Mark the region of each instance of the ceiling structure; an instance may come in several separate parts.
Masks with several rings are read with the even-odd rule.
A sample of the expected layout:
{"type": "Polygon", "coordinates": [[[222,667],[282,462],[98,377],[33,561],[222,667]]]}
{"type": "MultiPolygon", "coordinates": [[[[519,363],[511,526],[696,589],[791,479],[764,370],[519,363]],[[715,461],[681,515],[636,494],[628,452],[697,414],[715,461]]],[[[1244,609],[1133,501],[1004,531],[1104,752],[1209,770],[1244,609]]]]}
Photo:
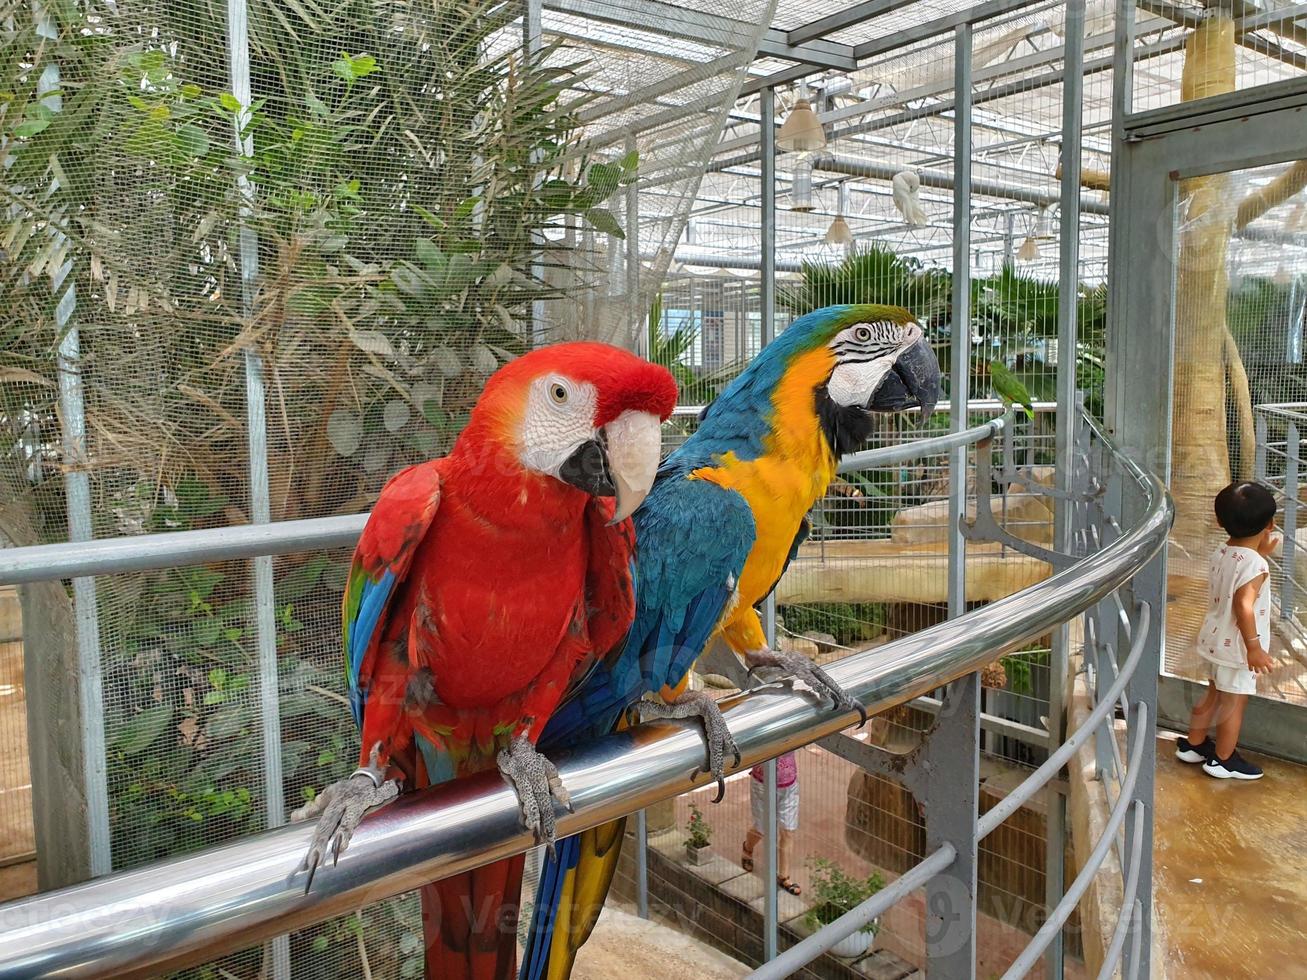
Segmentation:
{"type": "MultiPolygon", "coordinates": [[[[774,87],[779,123],[800,98],[809,98],[825,128],[829,145],[818,153],[783,153],[777,160],[777,266],[782,273],[806,260],[830,260],[845,248],[825,242],[826,231],[841,211],[859,245],[877,241],[927,264],[948,265],[952,251],[953,31],[962,22],[974,22],[973,59],[972,234],[974,271],[983,275],[1014,259],[1042,277],[1055,278],[1063,92],[1065,3],[1005,0],[779,0],[698,194],[689,224],[675,251],[682,267],[756,269],[760,237],[759,90],[774,87]],[[926,224],[910,228],[893,203],[890,177],[904,169],[919,173],[926,224]],[[811,172],[811,211],[805,189],[811,172]]],[[[712,62],[714,38],[725,28],[712,0],[545,0],[546,30],[577,33],[600,45],[605,24],[620,25],[611,43],[632,45],[631,27],[649,31],[638,47],[681,65],[652,90],[633,87],[633,98],[674,111],[685,102],[679,83],[696,77],[712,62]]],[[[1081,165],[1088,178],[1082,194],[1081,278],[1098,282],[1106,272],[1108,193],[1102,186],[1111,167],[1113,0],[1090,0],[1086,11],[1081,165]]],[[[1237,84],[1240,88],[1307,75],[1307,4],[1283,0],[1232,0],[1238,33],[1237,84]]],[[[1140,0],[1135,12],[1133,109],[1137,110],[1179,102],[1185,38],[1204,10],[1198,3],[1140,0]]],[[[1307,248],[1307,227],[1293,227],[1291,206],[1269,212],[1243,239],[1249,267],[1273,266],[1285,245],[1307,248]]],[[[657,185],[641,189],[641,213],[660,208],[657,185]]]]}

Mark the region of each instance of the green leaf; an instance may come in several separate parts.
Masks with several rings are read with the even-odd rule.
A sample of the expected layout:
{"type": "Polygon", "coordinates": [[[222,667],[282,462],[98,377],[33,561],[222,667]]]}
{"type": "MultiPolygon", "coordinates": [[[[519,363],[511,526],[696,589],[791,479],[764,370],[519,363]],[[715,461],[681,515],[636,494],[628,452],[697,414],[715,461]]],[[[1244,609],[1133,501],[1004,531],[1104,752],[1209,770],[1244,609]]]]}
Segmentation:
{"type": "Polygon", "coordinates": [[[364,54],[350,58],[351,68],[355,78],[363,78],[379,70],[376,60],[373,56],[364,54]]]}
{"type": "Polygon", "coordinates": [[[320,752],[317,758],[317,764],[320,766],[328,765],[334,762],[336,758],[335,753],[329,749],[325,749],[320,752]]]}
{"type": "Polygon", "coordinates": [[[422,405],[422,412],[427,421],[435,427],[443,429],[449,424],[449,415],[440,405],[436,400],[425,400],[422,405]]]}
{"type": "Polygon", "coordinates": [[[186,124],[179,127],[176,132],[179,148],[185,155],[193,157],[203,157],[209,152],[210,144],[208,135],[200,128],[192,124],[186,124]]]}
{"type": "Polygon", "coordinates": [[[16,137],[26,139],[35,136],[49,127],[51,121],[47,119],[33,119],[22,122],[13,130],[16,137]]]}
{"type": "Polygon", "coordinates": [[[180,91],[181,96],[185,99],[194,99],[199,97],[202,93],[202,88],[198,85],[191,83],[186,83],[181,86],[180,91]]]}
{"type": "Polygon", "coordinates": [[[227,111],[234,114],[240,112],[243,107],[240,101],[232,94],[228,92],[224,92],[219,95],[218,101],[221,107],[227,111]]]}
{"type": "Polygon", "coordinates": [[[225,700],[225,696],[222,691],[215,690],[206,693],[203,699],[204,706],[213,706],[221,703],[225,700]]]}
{"type": "Polygon", "coordinates": [[[413,243],[416,256],[421,263],[430,268],[439,268],[444,266],[446,262],[445,254],[429,239],[423,238],[416,238],[413,243]]]}
{"type": "Polygon", "coordinates": [[[607,234],[621,240],[625,240],[625,234],[618,220],[611,211],[604,208],[593,207],[586,210],[583,215],[586,221],[596,230],[602,233],[607,234]]]}
{"type": "Polygon", "coordinates": [[[192,633],[195,643],[202,647],[210,647],[218,641],[222,624],[215,618],[207,617],[196,621],[193,627],[192,633]]]}
{"type": "Polygon", "coordinates": [[[54,115],[53,111],[43,103],[34,103],[25,110],[25,119],[15,127],[14,132],[15,136],[26,139],[36,135],[43,131],[51,125],[54,115]]]}
{"type": "Polygon", "coordinates": [[[127,755],[135,755],[145,750],[169,727],[174,709],[168,705],[158,705],[144,710],[133,716],[117,733],[112,743],[115,748],[127,755]]]}
{"type": "Polygon", "coordinates": [[[617,188],[624,174],[622,167],[616,164],[599,163],[591,166],[586,176],[587,189],[591,192],[593,202],[605,201],[617,188]]]}
{"type": "Polygon", "coordinates": [[[320,935],[314,938],[312,945],[313,952],[318,953],[324,952],[329,947],[329,938],[324,935],[320,935]]]}
{"type": "Polygon", "coordinates": [[[208,679],[211,686],[217,690],[221,690],[226,686],[227,674],[223,668],[218,667],[210,670],[208,674],[208,679]]]}

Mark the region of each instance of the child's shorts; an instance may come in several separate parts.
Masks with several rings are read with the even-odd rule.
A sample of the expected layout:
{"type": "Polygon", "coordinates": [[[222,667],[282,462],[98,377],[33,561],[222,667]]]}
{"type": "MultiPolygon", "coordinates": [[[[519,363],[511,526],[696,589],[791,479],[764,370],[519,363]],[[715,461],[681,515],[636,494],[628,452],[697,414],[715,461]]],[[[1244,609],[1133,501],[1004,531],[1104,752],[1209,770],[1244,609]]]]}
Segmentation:
{"type": "Polygon", "coordinates": [[[1246,667],[1241,668],[1209,663],[1210,675],[1215,684],[1217,690],[1227,693],[1245,695],[1251,695],[1256,693],[1256,674],[1250,669],[1246,667]]]}
{"type": "MultiPolygon", "coordinates": [[[[778,825],[782,830],[793,831],[798,830],[799,808],[799,789],[797,781],[789,785],[777,788],[777,810],[778,825]]],[[[765,787],[763,782],[750,778],[751,790],[750,799],[753,824],[760,832],[765,826],[765,787]]]]}

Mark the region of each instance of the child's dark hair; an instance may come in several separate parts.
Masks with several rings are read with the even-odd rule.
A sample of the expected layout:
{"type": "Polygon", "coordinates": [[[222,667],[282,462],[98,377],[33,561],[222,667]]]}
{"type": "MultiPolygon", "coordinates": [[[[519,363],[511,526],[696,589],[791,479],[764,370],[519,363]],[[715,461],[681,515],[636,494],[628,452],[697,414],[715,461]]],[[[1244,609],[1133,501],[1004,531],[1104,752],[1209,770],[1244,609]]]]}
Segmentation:
{"type": "Polygon", "coordinates": [[[1271,524],[1276,514],[1277,506],[1272,493],[1262,485],[1250,482],[1236,482],[1227,486],[1217,494],[1214,505],[1217,522],[1233,538],[1248,538],[1259,534],[1271,524]]]}

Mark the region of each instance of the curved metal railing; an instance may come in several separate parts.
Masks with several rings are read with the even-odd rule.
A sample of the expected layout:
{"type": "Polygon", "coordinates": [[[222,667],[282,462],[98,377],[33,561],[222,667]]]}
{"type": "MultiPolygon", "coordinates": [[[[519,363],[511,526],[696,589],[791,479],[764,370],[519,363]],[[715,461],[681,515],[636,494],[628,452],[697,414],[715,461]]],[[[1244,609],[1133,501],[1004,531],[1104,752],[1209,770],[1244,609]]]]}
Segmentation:
{"type": "MultiPolygon", "coordinates": [[[[494,772],[408,795],[366,817],[338,866],[320,869],[309,895],[296,869],[311,832],[310,826],[286,826],[226,845],[0,906],[0,978],[144,976],[193,964],[525,850],[533,844],[522,828],[513,791],[494,772]]],[[[985,666],[1006,652],[1048,632],[1110,596],[1156,555],[1165,542],[1171,512],[1162,484],[1127,459],[1117,459],[1144,495],[1141,520],[1096,554],[1011,597],[828,667],[830,675],[874,714],[906,702],[985,666]]],[[[686,779],[703,761],[702,737],[692,726],[648,724],[597,741],[557,760],[575,810],[559,818],[559,834],[572,834],[687,791],[708,778],[686,779]]],[[[723,701],[746,768],[849,727],[854,713],[836,714],[807,694],[781,685],[723,701]]],[[[951,864],[948,844],[877,896],[882,905],[951,864]]],[[[919,455],[988,439],[1006,422],[996,420],[960,433],[912,444],[919,455]]],[[[857,456],[861,466],[885,464],[899,447],[887,447],[857,456]]],[[[13,551],[0,553],[0,581],[14,581],[13,551]]],[[[90,574],[105,566],[65,564],[61,575],[90,574]]],[[[275,532],[257,547],[297,550],[275,532]]],[[[782,976],[783,957],[764,969],[765,975],[782,976]]],[[[270,553],[243,549],[223,552],[228,557],[270,553]]],[[[184,563],[211,560],[190,549],[184,563]]],[[[1124,685],[1130,671],[1123,669],[1115,684],[1124,685]]],[[[1136,647],[1148,631],[1137,628],[1136,647]]],[[[1124,784],[1120,800],[1131,803],[1124,784]]]]}

